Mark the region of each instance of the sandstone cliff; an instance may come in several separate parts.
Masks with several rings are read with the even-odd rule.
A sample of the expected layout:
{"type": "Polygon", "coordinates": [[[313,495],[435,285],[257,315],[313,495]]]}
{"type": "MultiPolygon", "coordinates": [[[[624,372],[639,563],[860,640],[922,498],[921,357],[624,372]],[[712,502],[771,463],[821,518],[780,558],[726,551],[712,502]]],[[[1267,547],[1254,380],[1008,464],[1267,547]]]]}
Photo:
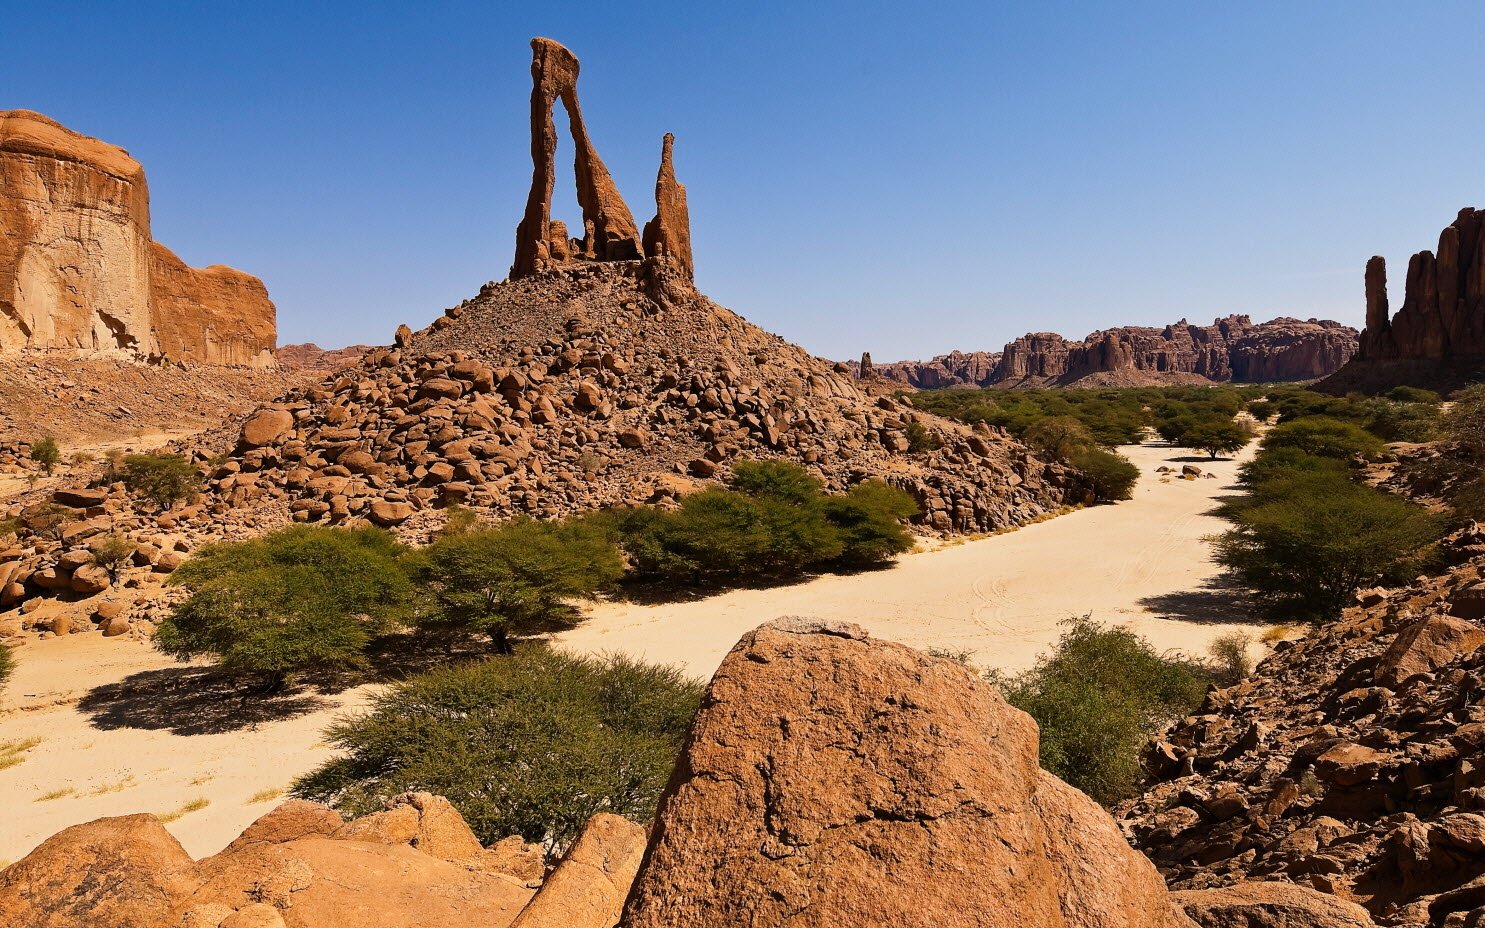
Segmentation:
{"type": "Polygon", "coordinates": [[[1320,387],[1337,393],[1355,389],[1379,391],[1401,384],[1450,389],[1485,378],[1485,234],[1485,215],[1473,208],[1464,208],[1440,236],[1437,252],[1421,251],[1410,259],[1406,275],[1404,303],[1395,315],[1390,315],[1385,258],[1376,255],[1367,262],[1365,274],[1366,325],[1355,360],[1320,387]]]}
{"type": "Polygon", "coordinates": [[[143,168],[122,149],[75,132],[40,114],[18,110],[0,112],[0,354],[35,349],[203,364],[270,367],[275,339],[275,312],[262,281],[226,267],[193,269],[151,238],[148,189],[143,168]]]}
{"type": "Polygon", "coordinates": [[[1316,379],[1337,371],[1356,350],[1356,330],[1332,321],[1279,318],[1255,325],[1247,315],[1235,315],[1215,320],[1211,326],[1198,326],[1183,320],[1161,328],[1128,326],[1093,332],[1080,341],[1071,341],[1056,333],[1029,333],[1005,345],[1001,353],[953,352],[926,362],[876,363],[876,375],[923,389],[957,386],[1138,386],[1176,383],[1261,382],[1316,379]]]}

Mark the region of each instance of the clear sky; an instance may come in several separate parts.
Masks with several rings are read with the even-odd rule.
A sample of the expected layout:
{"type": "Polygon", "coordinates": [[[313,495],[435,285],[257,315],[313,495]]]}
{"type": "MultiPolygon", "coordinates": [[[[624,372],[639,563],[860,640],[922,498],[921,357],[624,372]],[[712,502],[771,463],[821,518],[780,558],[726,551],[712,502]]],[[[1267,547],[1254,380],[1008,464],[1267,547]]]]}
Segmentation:
{"type": "MultiPolygon", "coordinates": [[[[0,108],[32,108],[130,150],[149,171],[155,236],[193,264],[227,263],[262,276],[279,307],[280,342],[386,343],[399,322],[419,326],[507,271],[529,181],[529,37],[544,34],[568,45],[582,60],[580,92],[591,135],[641,224],[650,216],[661,135],[675,131],[677,174],[688,187],[699,285],[716,300],[821,355],[889,360],[999,345],[1030,329],[1078,337],[1095,328],[1228,314],[1320,316],[1361,324],[1363,262],[1375,252],[1388,256],[1396,302],[1407,255],[1431,246],[1461,205],[1485,206],[1485,83],[1477,49],[1485,31],[1485,2],[1300,2],[730,3],[279,3],[42,3],[0,0],[0,108]]],[[[557,216],[578,225],[564,138],[557,216]]]]}

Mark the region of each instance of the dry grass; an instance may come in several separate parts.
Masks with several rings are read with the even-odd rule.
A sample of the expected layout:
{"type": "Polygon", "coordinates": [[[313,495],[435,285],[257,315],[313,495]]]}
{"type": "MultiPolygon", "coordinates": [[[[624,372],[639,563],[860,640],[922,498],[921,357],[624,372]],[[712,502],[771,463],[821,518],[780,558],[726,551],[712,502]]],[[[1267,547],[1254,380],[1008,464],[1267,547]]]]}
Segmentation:
{"type": "Polygon", "coordinates": [[[271,801],[281,797],[284,793],[284,789],[277,787],[270,787],[259,791],[249,798],[248,803],[254,804],[271,801]]]}
{"type": "Polygon", "coordinates": [[[123,791],[135,785],[135,779],[133,775],[127,775],[125,778],[115,783],[99,787],[86,795],[93,796],[106,795],[123,791]]]}
{"type": "Polygon", "coordinates": [[[211,781],[213,778],[213,774],[202,774],[189,781],[189,785],[199,786],[211,781]]]}
{"type": "Polygon", "coordinates": [[[210,800],[203,797],[199,797],[184,804],[175,810],[167,813],[155,813],[158,820],[163,823],[173,822],[191,813],[205,808],[210,805],[210,800]]]}
{"type": "Polygon", "coordinates": [[[1273,645],[1280,641],[1294,636],[1297,631],[1299,631],[1298,627],[1291,625],[1274,625],[1265,630],[1262,634],[1260,639],[1264,644],[1273,645]]]}
{"type": "Polygon", "coordinates": [[[46,793],[36,798],[35,802],[44,802],[51,801],[76,794],[74,787],[64,787],[46,793]]]}
{"type": "Polygon", "coordinates": [[[21,764],[25,759],[24,754],[40,744],[44,740],[38,736],[27,739],[0,742],[0,771],[21,764]]]}

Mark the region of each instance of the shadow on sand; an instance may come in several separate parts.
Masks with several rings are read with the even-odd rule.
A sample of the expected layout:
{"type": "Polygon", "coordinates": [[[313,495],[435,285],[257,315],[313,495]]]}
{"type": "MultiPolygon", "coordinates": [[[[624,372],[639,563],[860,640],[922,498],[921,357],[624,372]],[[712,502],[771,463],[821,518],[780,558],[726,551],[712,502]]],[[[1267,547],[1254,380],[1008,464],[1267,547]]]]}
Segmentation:
{"type": "Polygon", "coordinates": [[[1160,594],[1143,598],[1138,603],[1159,618],[1202,623],[1232,623],[1256,621],[1257,606],[1249,591],[1220,577],[1210,580],[1198,589],[1160,594]]]}

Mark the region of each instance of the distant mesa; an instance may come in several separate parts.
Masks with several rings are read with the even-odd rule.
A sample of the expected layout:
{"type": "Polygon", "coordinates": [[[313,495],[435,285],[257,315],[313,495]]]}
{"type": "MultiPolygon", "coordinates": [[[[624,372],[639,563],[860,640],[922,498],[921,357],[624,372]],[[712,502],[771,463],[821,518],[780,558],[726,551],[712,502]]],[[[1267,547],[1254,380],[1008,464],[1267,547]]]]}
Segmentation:
{"type": "Polygon", "coordinates": [[[151,236],[148,187],[143,169],[124,149],[73,131],[43,115],[25,110],[0,111],[0,355],[38,349],[198,364],[271,367],[276,336],[275,309],[261,280],[228,267],[191,268],[151,236]]]}
{"type": "Polygon", "coordinates": [[[573,53],[553,39],[533,38],[531,117],[533,178],[525,213],[517,229],[515,256],[509,278],[516,279],[565,265],[598,261],[623,261],[660,257],[669,258],[686,280],[695,277],[685,188],[676,181],[672,160],[674,135],[665,134],[656,186],[657,213],[641,234],[631,213],[587,133],[577,95],[579,61],[573,53]],[[553,117],[555,105],[559,98],[568,117],[570,134],[575,148],[576,191],[583,218],[582,237],[570,237],[566,223],[551,217],[556,171],[557,134],[553,117]]]}
{"type": "Polygon", "coordinates": [[[1474,208],[1464,208],[1441,234],[1437,252],[1420,251],[1408,263],[1403,305],[1394,316],[1389,311],[1386,262],[1382,256],[1371,257],[1365,268],[1366,324],[1355,359],[1319,387],[1338,394],[1353,390],[1375,392],[1406,384],[1447,390],[1485,379],[1485,235],[1481,235],[1485,216],[1474,208]]]}
{"type": "MultiPolygon", "coordinates": [[[[1203,327],[1181,320],[1164,328],[1127,326],[1093,332],[1080,341],[1071,341],[1056,333],[1029,333],[1005,345],[1001,352],[953,352],[928,360],[873,364],[874,376],[923,389],[954,387],[1148,386],[1184,383],[1297,381],[1318,379],[1338,371],[1356,351],[1358,332],[1335,321],[1282,317],[1256,325],[1248,315],[1229,315],[1203,327]]],[[[862,377],[863,366],[854,363],[853,370],[862,377]]]]}
{"type": "Polygon", "coordinates": [[[324,349],[313,342],[280,346],[275,352],[277,363],[281,366],[289,369],[330,372],[353,364],[373,347],[365,345],[354,345],[338,349],[324,349]]]}

